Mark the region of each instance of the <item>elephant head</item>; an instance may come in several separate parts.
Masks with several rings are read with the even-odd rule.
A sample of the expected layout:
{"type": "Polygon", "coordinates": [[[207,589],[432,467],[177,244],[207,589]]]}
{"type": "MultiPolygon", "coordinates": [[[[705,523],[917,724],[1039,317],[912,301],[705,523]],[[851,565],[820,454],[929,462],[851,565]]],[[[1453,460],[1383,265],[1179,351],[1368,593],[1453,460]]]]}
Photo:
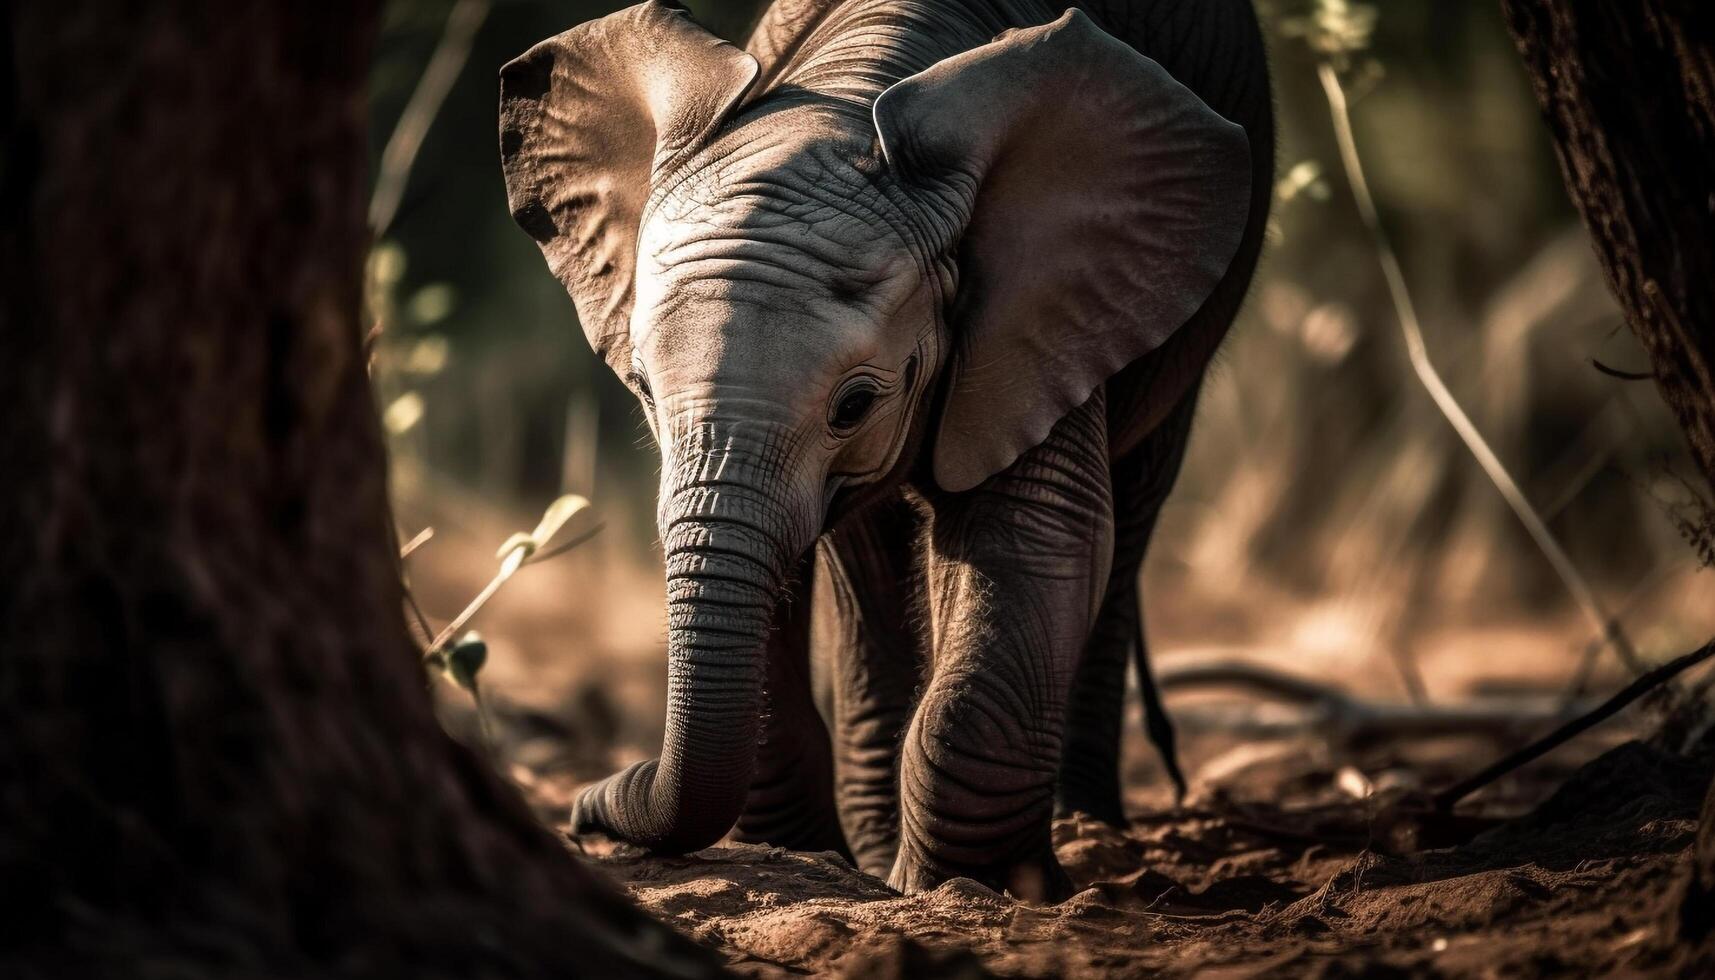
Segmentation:
{"type": "Polygon", "coordinates": [[[787,72],[763,94],[750,91],[760,69],[750,55],[708,34],[677,7],[655,0],[546,40],[503,69],[501,145],[511,210],[569,290],[591,345],[636,392],[663,454],[658,523],[666,555],[669,626],[669,710],[663,754],[584,791],[574,820],[657,850],[691,850],[715,842],[738,818],[755,755],[766,634],[783,579],[836,511],[865,491],[915,472],[949,492],[967,491],[1010,464],[1117,370],[1160,345],[1197,310],[1225,273],[1247,224],[1250,168],[1246,136],[1149,60],[1073,11],[1046,25],[1013,31],[903,77],[868,102],[824,95],[787,72]]]}

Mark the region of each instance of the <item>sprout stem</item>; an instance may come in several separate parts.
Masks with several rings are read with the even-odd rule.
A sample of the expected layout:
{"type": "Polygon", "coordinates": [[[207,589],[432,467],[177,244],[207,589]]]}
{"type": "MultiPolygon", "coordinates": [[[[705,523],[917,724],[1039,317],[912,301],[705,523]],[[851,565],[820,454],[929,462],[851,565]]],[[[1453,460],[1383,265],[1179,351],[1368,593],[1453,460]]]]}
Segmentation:
{"type": "Polygon", "coordinates": [[[498,590],[522,565],[522,559],[513,560],[513,555],[525,549],[521,546],[508,555],[497,573],[477,596],[445,627],[436,636],[428,649],[431,652],[442,649],[486,603],[498,590]]]}
{"type": "Polygon", "coordinates": [[[428,526],[419,532],[400,548],[400,558],[405,559],[433,537],[435,532],[433,526],[428,526]]]}

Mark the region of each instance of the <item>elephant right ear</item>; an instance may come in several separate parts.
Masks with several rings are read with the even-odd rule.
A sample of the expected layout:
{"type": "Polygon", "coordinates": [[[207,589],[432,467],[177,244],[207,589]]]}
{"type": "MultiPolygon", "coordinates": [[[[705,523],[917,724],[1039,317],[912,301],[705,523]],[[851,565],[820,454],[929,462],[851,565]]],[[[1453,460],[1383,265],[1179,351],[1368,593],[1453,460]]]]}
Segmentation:
{"type": "Polygon", "coordinates": [[[698,26],[678,5],[651,0],[542,41],[501,69],[500,145],[510,211],[518,224],[538,242],[552,271],[567,287],[591,346],[622,378],[630,369],[629,323],[633,299],[639,225],[654,179],[697,150],[744,95],[760,71],[756,59],[698,26]]]}

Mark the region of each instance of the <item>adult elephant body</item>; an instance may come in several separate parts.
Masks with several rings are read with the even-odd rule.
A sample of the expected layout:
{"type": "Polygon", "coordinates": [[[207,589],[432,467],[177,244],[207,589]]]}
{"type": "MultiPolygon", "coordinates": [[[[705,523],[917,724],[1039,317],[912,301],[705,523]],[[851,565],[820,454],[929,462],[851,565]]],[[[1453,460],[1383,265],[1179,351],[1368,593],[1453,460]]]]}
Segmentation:
{"type": "Polygon", "coordinates": [[[1200,378],[1235,314],[1257,261],[1272,183],[1272,122],[1264,52],[1248,0],[1056,3],[1019,0],[779,0],[742,50],[712,37],[675,6],[651,1],[542,42],[502,71],[502,145],[511,208],[570,291],[591,344],[637,392],[664,456],[658,521],[668,563],[669,713],[663,754],[584,791],[574,821],[662,851],[701,848],[727,833],[787,846],[842,850],[907,892],[962,874],[1036,898],[1066,889],[1047,836],[1054,805],[1121,820],[1116,751],[1128,652],[1142,659],[1135,577],[1155,514],[1177,471],[1200,378]],[[831,726],[823,728],[808,683],[812,648],[831,683],[831,726]]]}

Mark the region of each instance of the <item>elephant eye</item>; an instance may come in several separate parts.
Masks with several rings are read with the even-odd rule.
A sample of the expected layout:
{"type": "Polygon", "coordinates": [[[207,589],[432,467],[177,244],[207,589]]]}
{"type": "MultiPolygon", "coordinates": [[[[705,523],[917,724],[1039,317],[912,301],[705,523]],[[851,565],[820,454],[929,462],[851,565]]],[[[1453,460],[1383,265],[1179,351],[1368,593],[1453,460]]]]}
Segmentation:
{"type": "Polygon", "coordinates": [[[653,409],[654,403],[653,394],[647,379],[640,371],[633,369],[628,375],[628,379],[648,409],[653,409]]]}
{"type": "Polygon", "coordinates": [[[879,393],[877,386],[873,379],[857,378],[847,385],[837,397],[830,418],[830,425],[836,432],[847,433],[856,428],[864,419],[873,405],[879,393]]]}

